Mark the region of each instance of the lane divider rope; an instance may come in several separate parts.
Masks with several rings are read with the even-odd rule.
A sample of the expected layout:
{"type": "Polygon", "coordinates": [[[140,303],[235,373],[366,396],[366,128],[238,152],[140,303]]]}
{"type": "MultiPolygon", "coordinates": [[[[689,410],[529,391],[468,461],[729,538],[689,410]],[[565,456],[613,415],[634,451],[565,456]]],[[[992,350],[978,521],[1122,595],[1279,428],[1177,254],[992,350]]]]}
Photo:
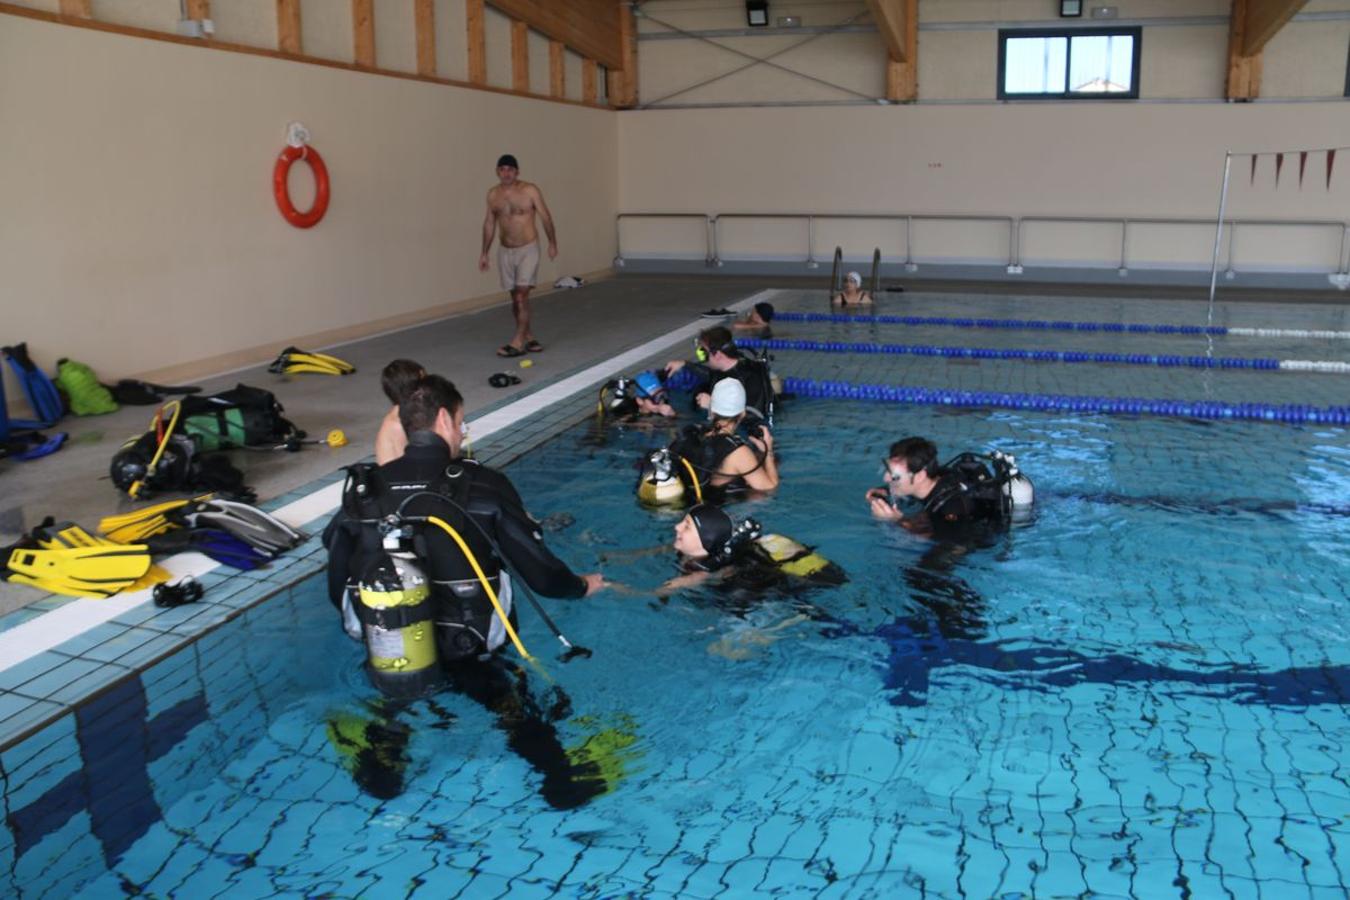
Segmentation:
{"type": "Polygon", "coordinates": [[[854,323],[859,324],[893,324],[915,326],[934,326],[991,329],[1006,329],[1163,334],[1350,340],[1350,331],[1249,328],[1234,328],[1219,326],[1144,324],[1105,322],[917,316],[883,315],[866,315],[830,313],[777,312],[774,321],[854,323]]]}
{"type": "Polygon", "coordinates": [[[1131,354],[1011,348],[985,348],[929,345],[883,344],[864,342],[740,338],[736,342],[739,347],[754,349],[841,353],[884,354],[971,359],[1020,360],[1044,362],[1143,365],[1166,367],[1277,370],[1330,373],[1350,373],[1350,362],[1310,360],[1282,360],[1273,358],[1213,357],[1198,355],[1150,354],[1131,354]]]}
{"type": "Polygon", "coordinates": [[[1182,418],[1343,425],[1350,423],[1350,406],[1319,407],[1303,404],[1234,403],[1216,401],[1188,401],[1184,400],[951,390],[900,385],[864,384],[788,377],[784,381],[785,392],[805,397],[862,400],[908,404],[1031,410],[1041,412],[1097,413],[1119,415],[1143,415],[1182,418]]]}

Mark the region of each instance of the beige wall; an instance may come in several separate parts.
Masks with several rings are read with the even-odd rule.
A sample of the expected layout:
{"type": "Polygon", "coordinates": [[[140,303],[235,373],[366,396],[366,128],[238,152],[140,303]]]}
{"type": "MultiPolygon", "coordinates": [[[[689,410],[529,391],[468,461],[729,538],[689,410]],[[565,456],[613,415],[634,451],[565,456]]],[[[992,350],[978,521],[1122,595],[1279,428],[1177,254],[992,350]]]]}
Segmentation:
{"type": "MultiPolygon", "coordinates": [[[[29,341],[36,358],[50,366],[58,355],[81,359],[109,378],[123,376],[424,310],[497,291],[494,276],[475,269],[484,198],[497,154],[510,149],[521,158],[524,176],[541,183],[559,224],[561,253],[556,264],[545,263],[540,279],[605,268],[612,257],[617,155],[616,118],[612,112],[141,39],[0,15],[0,198],[0,269],[6,339],[29,341]],[[303,120],[332,173],[333,199],[326,218],[312,230],[296,230],[281,219],[271,193],[271,172],[288,120],[303,120]]],[[[298,164],[291,174],[298,204],[310,192],[308,172],[298,164]]]]}
{"type": "MultiPolygon", "coordinates": [[[[834,83],[833,89],[760,64],[730,75],[749,61],[700,39],[644,40],[639,43],[641,101],[679,105],[853,101],[884,95],[884,47],[877,33],[821,35],[774,58],[774,62],[834,83]],[[689,91],[691,87],[722,73],[728,76],[689,91]]],[[[1018,23],[1058,23],[1054,0],[920,0],[919,95],[921,101],[995,101],[997,88],[998,27],[1018,23]]],[[[1176,24],[1146,25],[1141,36],[1141,98],[1146,99],[1215,99],[1224,96],[1228,34],[1227,24],[1176,24]]],[[[1344,95],[1350,21],[1291,22],[1267,47],[1264,56],[1263,98],[1330,98],[1344,95]]],[[[745,28],[744,4],[735,0],[647,0],[638,21],[641,34],[745,28]]],[[[1186,19],[1228,16],[1230,0],[1112,0],[1122,19],[1186,19]]],[[[873,24],[864,4],[855,0],[775,1],[770,8],[770,18],[798,14],[806,25],[873,24]]],[[[759,58],[777,53],[811,35],[767,28],[754,36],[716,37],[713,41],[759,58]]],[[[1304,9],[1304,13],[1350,12],[1350,0],[1313,0],[1304,9]]]]}
{"type": "MultiPolygon", "coordinates": [[[[619,199],[623,210],[711,212],[766,211],[946,213],[950,214],[1208,217],[1215,215],[1224,149],[1350,146],[1350,124],[1343,102],[1287,104],[1113,104],[1109,103],[720,109],[629,112],[619,114],[619,199]]],[[[1267,157],[1253,186],[1245,158],[1235,165],[1230,211],[1234,216],[1345,220],[1350,203],[1350,165],[1338,170],[1330,193],[1324,187],[1324,156],[1310,158],[1308,182],[1298,190],[1296,157],[1287,160],[1278,191],[1273,184],[1273,162],[1267,157]]],[[[1026,234],[1030,257],[1051,260],[1109,258],[1119,249],[1119,228],[1034,226],[1026,234]]],[[[1007,229],[994,226],[925,226],[915,241],[924,258],[1007,258],[1007,229]]],[[[1272,234],[1245,243],[1248,259],[1284,265],[1316,267],[1335,255],[1340,233],[1272,234]]],[[[822,222],[817,229],[815,256],[826,259],[838,243],[854,255],[903,252],[903,231],[896,224],[822,222]]],[[[724,250],[762,256],[805,255],[803,223],[727,223],[724,250]]],[[[623,230],[624,253],[672,252],[702,257],[702,226],[693,223],[634,223],[623,230]]],[[[1131,242],[1142,257],[1160,264],[1186,265],[1207,257],[1212,227],[1185,234],[1141,230],[1131,242]]]]}

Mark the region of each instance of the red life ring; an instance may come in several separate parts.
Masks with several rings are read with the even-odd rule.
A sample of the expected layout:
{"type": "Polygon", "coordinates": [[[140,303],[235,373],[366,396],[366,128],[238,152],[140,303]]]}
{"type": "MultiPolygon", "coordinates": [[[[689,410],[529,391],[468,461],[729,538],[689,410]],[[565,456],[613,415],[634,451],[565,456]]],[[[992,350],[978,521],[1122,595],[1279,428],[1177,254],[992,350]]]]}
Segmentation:
{"type": "Polygon", "coordinates": [[[298,147],[288,144],[279,155],[274,168],[274,195],[280,212],[289,223],[298,228],[310,228],[319,222],[326,212],[330,197],[330,186],[327,168],[317,151],[306,145],[298,147]],[[298,212],[291,202],[288,191],[288,174],[292,163],[299,159],[308,163],[315,178],[316,192],[312,207],[305,213],[298,212]]]}

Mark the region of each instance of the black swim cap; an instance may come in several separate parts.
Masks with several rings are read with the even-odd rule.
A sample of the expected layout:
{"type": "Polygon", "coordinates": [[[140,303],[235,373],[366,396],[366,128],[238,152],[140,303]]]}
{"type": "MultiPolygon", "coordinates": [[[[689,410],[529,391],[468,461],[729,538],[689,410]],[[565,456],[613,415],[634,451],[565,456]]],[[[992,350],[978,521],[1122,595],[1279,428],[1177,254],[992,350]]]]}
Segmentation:
{"type": "Polygon", "coordinates": [[[711,504],[703,503],[692,507],[688,513],[695,527],[704,548],[710,556],[716,557],[724,550],[733,530],[733,525],[730,516],[720,508],[711,504]]]}
{"type": "Polygon", "coordinates": [[[754,309],[765,323],[772,321],[775,311],[773,305],[767,302],[759,302],[754,305],[754,309]]]}
{"type": "Polygon", "coordinates": [[[499,168],[504,166],[508,166],[519,170],[519,164],[515,156],[511,154],[504,154],[499,157],[496,166],[499,168]]]}

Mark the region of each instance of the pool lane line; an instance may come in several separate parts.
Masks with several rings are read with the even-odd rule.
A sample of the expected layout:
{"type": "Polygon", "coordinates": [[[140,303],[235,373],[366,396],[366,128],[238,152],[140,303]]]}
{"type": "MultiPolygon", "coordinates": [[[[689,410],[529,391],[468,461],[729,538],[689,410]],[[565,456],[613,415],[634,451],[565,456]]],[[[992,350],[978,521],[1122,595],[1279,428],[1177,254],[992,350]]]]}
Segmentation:
{"type": "Polygon", "coordinates": [[[1350,373],[1350,362],[1313,360],[1283,360],[1272,358],[1214,357],[1199,355],[1145,354],[1130,354],[1012,348],[983,348],[918,344],[914,345],[861,342],[776,339],[737,339],[737,345],[750,349],[783,350],[810,352],[910,355],[930,357],[1072,363],[1138,365],[1216,369],[1240,369],[1313,372],[1340,374],[1350,373]]]}
{"type": "Polygon", "coordinates": [[[1350,406],[1317,407],[1302,404],[1232,403],[1209,401],[974,391],[962,391],[901,385],[863,384],[789,377],[784,380],[784,390],[799,396],[873,401],[918,405],[1010,409],[1057,413],[1096,413],[1116,415],[1143,415],[1178,418],[1276,422],[1292,424],[1320,424],[1342,426],[1350,424],[1350,406]]]}
{"type": "MultiPolygon", "coordinates": [[[[98,600],[73,600],[0,634],[0,672],[53,648],[152,600],[153,590],[142,590],[98,600]]],[[[485,439],[543,411],[548,407],[598,382],[624,372],[668,346],[693,337],[712,323],[701,318],[589,367],[489,413],[469,420],[475,440],[485,439]]],[[[287,524],[304,531],[339,508],[343,484],[338,481],[270,512],[287,524]]],[[[198,552],[176,554],[159,562],[177,579],[189,575],[197,578],[221,566],[198,552]]],[[[766,289],[726,307],[741,313],[776,291],[766,289]]]]}
{"type": "Polygon", "coordinates": [[[833,313],[804,313],[783,312],[775,314],[775,321],[852,323],[861,324],[893,324],[913,326],[936,326],[978,329],[1006,329],[1177,335],[1226,336],[1350,340],[1350,331],[1249,328],[1160,324],[1142,324],[1053,320],[1041,320],[883,315],[868,315],[833,313]]]}

